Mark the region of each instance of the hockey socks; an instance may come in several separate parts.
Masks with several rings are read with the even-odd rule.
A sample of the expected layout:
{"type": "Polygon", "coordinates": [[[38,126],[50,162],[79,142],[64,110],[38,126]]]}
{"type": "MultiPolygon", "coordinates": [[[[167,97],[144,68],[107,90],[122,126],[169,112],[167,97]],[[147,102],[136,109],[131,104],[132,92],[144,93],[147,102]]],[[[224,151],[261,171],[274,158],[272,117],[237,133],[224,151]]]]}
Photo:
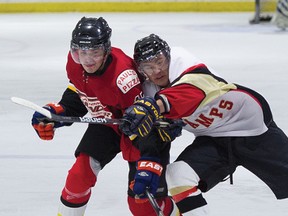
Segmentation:
{"type": "Polygon", "coordinates": [[[75,163],[69,171],[66,181],[65,186],[62,191],[61,199],[61,203],[59,208],[60,216],[82,216],[85,210],[87,202],[89,201],[91,194],[91,189],[95,184],[98,176],[96,176],[100,169],[100,166],[95,171],[95,165],[97,165],[94,160],[87,155],[81,153],[77,158],[75,163]],[[69,212],[66,214],[60,212],[62,212],[69,212]],[[82,214],[78,214],[78,212],[82,212],[82,214]],[[62,207],[66,205],[66,208],[62,207]]]}

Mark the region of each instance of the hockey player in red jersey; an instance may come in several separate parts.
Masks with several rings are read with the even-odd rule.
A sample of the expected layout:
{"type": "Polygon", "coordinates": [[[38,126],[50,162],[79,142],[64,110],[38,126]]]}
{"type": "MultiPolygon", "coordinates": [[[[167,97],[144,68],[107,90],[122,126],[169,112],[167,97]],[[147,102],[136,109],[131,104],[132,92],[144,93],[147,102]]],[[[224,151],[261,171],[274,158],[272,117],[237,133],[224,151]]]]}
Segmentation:
{"type": "Polygon", "coordinates": [[[147,86],[155,84],[163,88],[153,97],[145,97],[137,101],[125,111],[124,117],[127,121],[120,129],[127,135],[135,134],[146,137],[152,124],[162,115],[167,118],[182,118],[186,124],[185,129],[194,134],[196,139],[178,156],[177,160],[167,166],[166,177],[168,188],[181,213],[185,216],[201,216],[208,215],[207,204],[201,193],[208,191],[228,176],[231,177],[237,166],[241,165],[259,177],[273,192],[277,199],[288,198],[288,138],[282,130],[275,123],[268,103],[260,94],[246,87],[230,83],[212,73],[209,68],[184,50],[176,47],[171,49],[168,44],[157,35],[152,34],[137,41],[134,48],[134,60],[138,66],[138,70],[146,75],[150,82],[147,86]]]}
{"type": "MultiPolygon", "coordinates": [[[[110,38],[112,31],[104,18],[89,18],[83,17],[77,24],[72,33],[72,39],[66,67],[67,74],[70,84],[63,94],[59,103],[49,103],[44,107],[53,113],[65,116],[84,116],[88,112],[92,117],[115,118],[121,118],[125,109],[131,105],[142,96],[142,92],[140,80],[133,59],[124,54],[122,50],[111,46],[110,38]]],[[[129,138],[120,131],[117,125],[108,126],[97,124],[90,124],[87,129],[75,152],[76,160],[69,172],[61,196],[61,200],[57,216],[83,216],[88,202],[91,195],[91,188],[95,186],[98,177],[98,173],[120,152],[122,152],[123,158],[129,162],[129,186],[137,172],[137,161],[147,161],[136,147],[141,146],[141,141],[157,143],[161,149],[161,157],[156,163],[165,170],[166,166],[169,162],[169,153],[170,143],[164,139],[160,139],[157,133],[153,136],[143,138],[139,137],[132,142],[129,138]]],[[[49,140],[53,139],[55,129],[61,127],[70,125],[65,123],[44,121],[41,113],[35,112],[32,119],[32,125],[41,139],[45,140],[49,140]]],[[[167,187],[164,174],[159,173],[152,182],[155,182],[153,189],[155,193],[158,203],[165,207],[162,211],[167,215],[172,215],[173,204],[167,193],[167,187]]],[[[135,201],[135,195],[129,187],[128,192],[128,202],[131,213],[136,216],[154,216],[155,213],[149,202],[140,203],[135,201]]]]}

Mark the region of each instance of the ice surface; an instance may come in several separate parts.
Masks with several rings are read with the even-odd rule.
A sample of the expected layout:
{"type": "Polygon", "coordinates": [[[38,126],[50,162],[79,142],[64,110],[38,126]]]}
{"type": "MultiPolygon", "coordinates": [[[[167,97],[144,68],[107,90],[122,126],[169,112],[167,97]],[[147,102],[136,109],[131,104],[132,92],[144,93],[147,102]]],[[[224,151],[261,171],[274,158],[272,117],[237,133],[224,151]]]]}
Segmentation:
{"type": "MultiPolygon", "coordinates": [[[[57,130],[55,139],[49,142],[40,140],[30,125],[32,111],[12,103],[10,97],[15,96],[27,99],[41,105],[51,101],[58,101],[68,84],[65,72],[66,57],[69,47],[71,33],[78,20],[83,16],[104,17],[113,29],[112,44],[123,49],[131,56],[135,40],[152,33],[158,34],[172,46],[184,46],[221,74],[227,80],[248,86],[262,93],[269,101],[273,111],[275,120],[284,131],[288,132],[288,108],[287,89],[288,73],[287,69],[288,55],[288,33],[280,31],[272,24],[249,25],[248,21],[252,14],[246,13],[124,13],[84,13],[40,14],[0,14],[0,123],[0,177],[0,216],[31,216],[36,215],[47,216],[56,215],[60,195],[67,173],[74,160],[73,153],[87,125],[79,124],[57,130]]],[[[288,200],[277,201],[268,187],[252,174],[240,167],[235,171],[233,187],[228,181],[220,184],[204,195],[209,203],[211,216],[279,216],[288,215],[288,200]]],[[[130,215],[126,201],[127,165],[119,154],[100,174],[86,212],[86,216],[123,216],[130,215]]],[[[185,133],[174,142],[171,152],[173,161],[184,147],[193,140],[192,134],[185,133]]]]}

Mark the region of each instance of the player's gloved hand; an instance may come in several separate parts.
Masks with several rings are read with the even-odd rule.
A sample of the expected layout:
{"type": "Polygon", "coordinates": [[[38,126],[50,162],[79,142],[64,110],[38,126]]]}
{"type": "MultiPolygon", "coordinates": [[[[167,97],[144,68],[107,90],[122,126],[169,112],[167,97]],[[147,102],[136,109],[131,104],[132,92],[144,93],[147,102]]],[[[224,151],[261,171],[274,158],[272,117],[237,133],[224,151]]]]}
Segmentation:
{"type": "Polygon", "coordinates": [[[137,198],[143,199],[147,198],[145,191],[148,187],[148,190],[154,195],[155,195],[159,184],[160,175],[161,175],[163,168],[161,164],[159,164],[160,159],[153,157],[141,157],[141,158],[137,163],[137,171],[135,175],[134,181],[130,184],[130,187],[137,196],[137,198]]]}
{"type": "Polygon", "coordinates": [[[160,137],[163,142],[170,142],[174,140],[174,139],[182,134],[182,127],[184,127],[186,125],[182,119],[177,119],[173,120],[169,119],[163,119],[164,122],[168,122],[170,124],[165,127],[158,127],[157,130],[160,137]]]}
{"type": "MultiPolygon", "coordinates": [[[[65,125],[64,123],[50,121],[43,115],[38,112],[36,112],[33,114],[32,121],[31,119],[33,128],[36,130],[36,131],[39,137],[44,140],[52,140],[54,136],[55,127],[56,129],[65,125]]],[[[59,104],[55,103],[50,103],[42,107],[50,111],[51,113],[59,115],[63,115],[65,114],[65,110],[63,106],[59,104]]]]}
{"type": "Polygon", "coordinates": [[[123,118],[125,120],[123,124],[121,124],[119,128],[121,129],[124,134],[129,135],[127,136],[135,135],[143,137],[147,135],[151,130],[153,126],[154,122],[160,118],[160,110],[154,98],[150,97],[145,97],[136,101],[133,105],[126,109],[124,113],[123,118]]]}

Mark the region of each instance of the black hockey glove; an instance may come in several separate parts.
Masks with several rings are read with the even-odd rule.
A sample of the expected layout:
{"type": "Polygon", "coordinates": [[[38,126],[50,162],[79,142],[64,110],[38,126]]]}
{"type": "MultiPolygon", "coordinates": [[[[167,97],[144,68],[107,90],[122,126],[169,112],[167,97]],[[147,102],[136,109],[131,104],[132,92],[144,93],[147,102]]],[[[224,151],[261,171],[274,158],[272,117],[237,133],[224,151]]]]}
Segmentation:
{"type": "Polygon", "coordinates": [[[160,119],[160,111],[158,106],[156,103],[155,99],[151,97],[144,97],[144,98],[137,100],[133,105],[126,109],[125,114],[124,112],[123,119],[125,120],[124,123],[119,126],[123,133],[129,136],[134,135],[136,135],[142,137],[148,135],[152,128],[154,124],[154,122],[160,119]]]}
{"type": "Polygon", "coordinates": [[[130,184],[130,187],[137,196],[137,198],[144,199],[142,198],[147,198],[145,191],[148,187],[149,192],[150,192],[154,195],[155,195],[159,184],[159,181],[163,168],[161,164],[159,164],[159,159],[155,157],[141,157],[139,161],[137,163],[137,171],[135,175],[134,181],[130,184]]]}
{"type": "Polygon", "coordinates": [[[158,132],[159,135],[162,141],[167,142],[172,142],[177,137],[181,135],[182,133],[182,127],[183,127],[187,124],[185,124],[182,119],[170,120],[172,119],[163,119],[163,121],[170,123],[170,124],[165,127],[159,128],[157,128],[158,132]]]}

